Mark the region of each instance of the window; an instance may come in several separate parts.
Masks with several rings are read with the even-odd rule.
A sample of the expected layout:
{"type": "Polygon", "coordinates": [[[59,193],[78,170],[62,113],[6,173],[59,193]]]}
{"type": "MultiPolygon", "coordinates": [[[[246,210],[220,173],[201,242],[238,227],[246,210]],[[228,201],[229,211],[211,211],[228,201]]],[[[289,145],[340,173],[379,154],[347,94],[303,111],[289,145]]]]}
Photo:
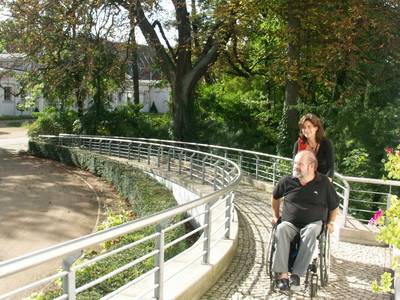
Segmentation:
{"type": "Polygon", "coordinates": [[[4,87],[4,101],[12,101],[12,91],[11,87],[4,87]]]}

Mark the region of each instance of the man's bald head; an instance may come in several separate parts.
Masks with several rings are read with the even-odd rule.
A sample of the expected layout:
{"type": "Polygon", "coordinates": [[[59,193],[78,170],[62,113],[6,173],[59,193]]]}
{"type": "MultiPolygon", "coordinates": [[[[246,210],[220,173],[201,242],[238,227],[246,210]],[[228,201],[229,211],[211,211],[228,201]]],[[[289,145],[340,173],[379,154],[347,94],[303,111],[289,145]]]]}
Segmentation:
{"type": "Polygon", "coordinates": [[[318,165],[317,159],[314,153],[310,151],[306,150],[297,153],[294,159],[293,170],[293,176],[298,178],[311,177],[313,178],[318,165]]]}

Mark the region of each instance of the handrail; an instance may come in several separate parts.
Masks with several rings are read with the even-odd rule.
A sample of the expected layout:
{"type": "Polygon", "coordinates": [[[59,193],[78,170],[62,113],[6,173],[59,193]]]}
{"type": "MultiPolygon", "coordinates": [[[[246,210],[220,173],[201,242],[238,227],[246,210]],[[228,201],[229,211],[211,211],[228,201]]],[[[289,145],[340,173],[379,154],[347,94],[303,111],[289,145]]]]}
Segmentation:
{"type": "Polygon", "coordinates": [[[233,189],[239,179],[235,179],[235,183],[223,190],[218,191],[206,196],[178,206],[150,216],[142,218],[102,231],[91,234],[59,244],[55,246],[47,248],[18,257],[14,259],[8,260],[0,263],[0,278],[9,275],[19,272],[47,261],[73,253],[80,250],[103,242],[112,239],[116,238],[124,234],[139,230],[143,228],[163,221],[178,214],[182,213],[206,203],[233,189]]]}
{"type": "MultiPolygon", "coordinates": [[[[166,162],[160,162],[161,156],[168,157],[168,172],[174,167],[179,174],[183,172],[199,178],[203,178],[202,182],[208,182],[214,186],[214,191],[202,197],[155,214],[132,221],[112,228],[91,234],[0,263],[0,278],[14,274],[54,259],[77,253],[84,249],[131,232],[135,232],[151,225],[156,225],[166,231],[177,225],[175,224],[165,227],[165,221],[183,213],[189,213],[194,209],[204,207],[204,213],[195,212],[197,219],[204,214],[204,222],[198,226],[208,230],[214,221],[215,217],[208,217],[214,209],[211,204],[222,201],[225,210],[230,212],[233,208],[232,204],[234,197],[233,190],[239,183],[242,175],[241,170],[237,164],[224,157],[209,153],[191,149],[182,148],[172,145],[157,144],[153,142],[137,141],[114,138],[104,138],[90,137],[90,143],[87,137],[69,136],[47,136],[39,136],[40,140],[53,143],[59,146],[78,147],[112,156],[141,160],[149,164],[153,163],[159,165],[166,162]],[[190,171],[188,166],[190,159],[190,171]],[[179,165],[175,162],[179,160],[179,165]]],[[[215,241],[229,237],[232,217],[223,220],[225,224],[225,231],[217,234],[209,232],[207,237],[204,250],[205,252],[203,261],[208,264],[211,238],[215,241]]],[[[63,292],[68,294],[69,299],[75,299],[75,294],[85,288],[85,286],[76,289],[74,281],[63,292]]],[[[166,245],[162,242],[153,252],[158,257],[159,269],[164,262],[163,253],[166,245]]],[[[154,293],[162,293],[162,278],[157,278],[158,286],[154,293]]],[[[163,239],[164,231],[160,231],[156,240],[163,239]]],[[[159,277],[163,276],[156,267],[154,274],[159,277]]],[[[0,299],[14,294],[12,292],[5,295],[0,295],[0,299]]],[[[74,279],[74,267],[66,271],[71,272],[74,279]]],[[[182,236],[173,241],[182,239],[187,236],[182,236]]],[[[191,221],[188,217],[185,222],[191,221]]],[[[64,272],[57,275],[63,276],[64,272]]],[[[197,229],[192,230],[191,235],[197,229]]],[[[166,246],[172,246],[171,242],[166,246]]],[[[18,290],[23,291],[24,287],[18,290]]],[[[66,294],[60,297],[64,298],[66,294]]]]}
{"type": "MultiPolygon", "coordinates": [[[[242,149],[214,145],[155,139],[117,137],[91,136],[87,135],[83,136],[64,134],[58,136],[39,136],[44,140],[55,143],[60,146],[77,147],[107,155],[132,159],[136,159],[140,162],[149,164],[153,162],[159,166],[162,157],[169,156],[166,163],[169,171],[174,168],[179,173],[184,172],[214,186],[215,191],[204,197],[168,210],[103,231],[73,240],[8,261],[0,263],[0,278],[26,269],[55,258],[64,256],[124,234],[138,230],[150,225],[160,224],[165,220],[183,212],[186,212],[203,205],[210,210],[204,212],[205,220],[209,219],[210,211],[214,205],[209,204],[229,193],[237,186],[244,170],[248,175],[258,180],[270,182],[274,185],[279,178],[290,173],[292,159],[284,157],[242,149]],[[194,174],[194,165],[200,174],[194,174]],[[206,149],[210,152],[200,151],[201,148],[206,149]],[[223,150],[223,155],[217,155],[223,150]]],[[[373,213],[373,206],[367,209],[353,208],[353,204],[360,205],[369,202],[364,199],[351,198],[351,195],[361,194],[365,198],[365,191],[358,189],[353,189],[350,183],[367,184],[390,187],[389,193],[367,191],[376,196],[387,196],[387,206],[390,206],[391,186],[400,186],[400,181],[387,180],[347,176],[334,172],[334,185],[341,190],[338,194],[343,200],[342,207],[344,219],[344,227],[349,216],[355,217],[354,212],[373,213]],[[342,181],[341,185],[337,180],[342,181]]],[[[204,228],[204,249],[209,249],[211,233],[209,223],[201,224],[204,228]]],[[[209,251],[205,251],[203,258],[205,262],[209,257],[209,251]]],[[[376,205],[382,202],[371,202],[370,205],[376,205]]],[[[228,216],[231,210],[226,208],[228,216]]],[[[163,241],[162,236],[157,237],[163,241]]],[[[230,235],[225,233],[225,238],[230,235]]],[[[163,283],[158,282],[156,286],[163,283]]],[[[166,246],[161,242],[162,247],[166,246]]],[[[157,270],[153,272],[157,274],[157,270]]]]}
{"type": "MultiPolygon", "coordinates": [[[[342,178],[348,182],[365,183],[377,185],[399,186],[400,186],[400,181],[391,180],[381,179],[369,178],[361,177],[345,176],[341,176],[341,178],[342,178]]],[[[338,173],[334,174],[337,175],[337,174],[338,173]]]]}
{"type": "MultiPolygon", "coordinates": [[[[343,201],[342,207],[344,219],[343,225],[346,226],[347,221],[349,214],[349,210],[362,211],[362,209],[352,208],[352,206],[360,206],[365,200],[356,199],[360,196],[355,196],[356,198],[350,198],[354,193],[354,195],[361,192],[351,189],[351,183],[366,184],[368,185],[389,186],[390,190],[386,194],[386,209],[390,206],[391,189],[392,185],[396,187],[400,186],[400,181],[379,179],[348,176],[343,175],[335,171],[334,176],[335,177],[343,182],[343,187],[334,182],[337,187],[343,189],[343,194],[339,193],[343,201]]],[[[292,159],[280,156],[274,155],[253,151],[216,145],[204,144],[188,142],[166,140],[160,139],[139,138],[129,137],[130,140],[147,141],[170,144],[177,144],[192,147],[201,147],[225,151],[225,155],[228,152],[235,152],[239,154],[249,154],[249,155],[266,157],[282,161],[291,162],[292,159]]],[[[256,179],[261,180],[265,179],[258,176],[258,171],[259,163],[256,159],[254,172],[256,179]]],[[[363,222],[367,222],[369,219],[358,218],[353,213],[352,217],[358,219],[363,222]]],[[[271,181],[274,186],[275,183],[275,178],[276,174],[274,168],[273,173],[273,179],[271,181]]],[[[374,208],[372,207],[366,210],[366,212],[370,212],[371,216],[374,212],[374,208]]],[[[380,202],[371,202],[371,206],[377,205],[380,202]]],[[[365,194],[361,197],[365,197],[365,194]]]]}

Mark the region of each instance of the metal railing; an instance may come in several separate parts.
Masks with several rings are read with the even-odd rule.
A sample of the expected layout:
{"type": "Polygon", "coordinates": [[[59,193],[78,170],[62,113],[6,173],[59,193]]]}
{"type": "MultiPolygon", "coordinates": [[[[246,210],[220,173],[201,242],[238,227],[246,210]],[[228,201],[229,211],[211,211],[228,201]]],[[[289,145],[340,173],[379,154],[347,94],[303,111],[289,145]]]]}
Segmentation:
{"type": "MultiPolygon", "coordinates": [[[[376,179],[347,176],[335,172],[333,183],[341,200],[340,205],[343,215],[343,222],[342,226],[346,226],[350,217],[362,223],[367,223],[378,208],[387,209],[390,205],[390,198],[395,192],[399,193],[400,181],[376,179]]],[[[269,182],[273,185],[282,177],[291,173],[292,165],[292,159],[274,155],[240,149],[221,146],[168,140],[141,138],[128,138],[132,140],[152,142],[168,145],[175,145],[184,148],[194,149],[205,152],[213,153],[224,157],[238,164],[241,168],[244,175],[249,176],[257,180],[269,182]]],[[[125,137],[120,138],[127,139],[125,137]]]]}
{"type": "MultiPolygon", "coordinates": [[[[217,239],[229,237],[229,228],[232,214],[233,189],[237,186],[242,172],[253,179],[268,182],[274,185],[282,177],[291,173],[292,159],[284,157],[246,150],[213,145],[154,139],[65,135],[58,136],[41,136],[47,142],[69,147],[77,147],[102,154],[132,160],[149,165],[161,166],[171,172],[184,173],[202,182],[212,185],[215,192],[205,197],[149,217],[138,220],[101,232],[84,237],[10,261],[0,264],[0,277],[20,271],[53,258],[69,255],[77,251],[130,232],[134,232],[147,226],[157,225],[154,233],[125,247],[132,247],[153,238],[156,246],[154,250],[105,276],[83,286],[75,287],[75,273],[78,269],[102,259],[102,255],[81,265],[65,267],[63,271],[35,283],[36,285],[59,278],[64,278],[63,294],[59,299],[74,299],[76,294],[149,257],[155,257],[155,264],[153,269],[135,279],[134,283],[149,275],[154,276],[154,283],[150,290],[143,293],[153,292],[156,299],[163,299],[164,254],[166,247],[171,246],[173,241],[165,242],[165,231],[180,224],[165,225],[166,221],[179,214],[191,212],[193,214],[181,222],[197,221],[198,226],[195,230],[203,233],[202,250],[201,254],[203,262],[207,263],[212,249],[211,241],[214,237],[211,228],[213,208],[223,205],[223,209],[218,215],[223,215],[222,233],[217,239]]],[[[392,181],[344,176],[335,172],[334,185],[341,199],[340,204],[344,218],[344,226],[350,217],[365,223],[378,207],[389,206],[393,188],[400,186],[400,181],[392,181]]],[[[115,255],[111,251],[107,256],[115,255]]],[[[4,294],[0,299],[5,299],[4,294]]]]}
{"type": "MultiPolygon", "coordinates": [[[[129,222],[122,225],[75,239],[61,244],[0,263],[0,280],[5,277],[45,263],[57,258],[64,258],[63,270],[30,283],[0,296],[0,299],[7,299],[58,280],[62,280],[62,293],[55,299],[76,299],[77,294],[85,291],[96,285],[141,263],[154,261],[152,268],[132,281],[138,282],[150,276],[154,276],[153,285],[141,295],[137,295],[136,299],[140,299],[146,294],[153,293],[153,297],[157,299],[164,299],[164,267],[167,260],[165,254],[168,249],[196,234],[201,234],[199,242],[185,251],[192,251],[195,247],[201,247],[200,256],[193,260],[191,264],[200,259],[205,264],[209,263],[211,251],[220,240],[230,238],[234,195],[233,190],[239,183],[241,175],[240,168],[233,162],[220,156],[195,150],[143,141],[136,141],[108,138],[65,136],[40,136],[41,141],[67,147],[77,147],[101,154],[136,161],[136,165],[141,163],[145,166],[155,166],[160,167],[167,171],[189,176],[199,182],[211,185],[210,193],[203,197],[153,215],[129,222]],[[150,251],[137,257],[125,265],[119,266],[110,272],[82,285],[77,286],[77,273],[82,269],[146,243],[153,245],[150,251]],[[83,250],[117,238],[147,228],[154,229],[152,233],[119,248],[101,254],[74,265],[73,263],[83,250]],[[173,240],[167,238],[169,232],[189,222],[196,225],[191,229],[173,240]],[[175,218],[182,215],[186,216],[181,220],[175,218]]],[[[181,271],[176,269],[175,274],[181,271]]]]}

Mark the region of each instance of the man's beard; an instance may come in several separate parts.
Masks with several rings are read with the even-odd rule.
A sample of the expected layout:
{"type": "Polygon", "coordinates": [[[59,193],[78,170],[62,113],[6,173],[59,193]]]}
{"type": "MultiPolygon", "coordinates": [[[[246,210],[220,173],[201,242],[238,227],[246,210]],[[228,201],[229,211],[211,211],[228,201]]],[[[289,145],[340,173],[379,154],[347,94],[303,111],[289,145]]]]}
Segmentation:
{"type": "Polygon", "coordinates": [[[292,174],[293,177],[298,178],[302,178],[303,176],[303,175],[300,169],[293,169],[292,174]]]}

